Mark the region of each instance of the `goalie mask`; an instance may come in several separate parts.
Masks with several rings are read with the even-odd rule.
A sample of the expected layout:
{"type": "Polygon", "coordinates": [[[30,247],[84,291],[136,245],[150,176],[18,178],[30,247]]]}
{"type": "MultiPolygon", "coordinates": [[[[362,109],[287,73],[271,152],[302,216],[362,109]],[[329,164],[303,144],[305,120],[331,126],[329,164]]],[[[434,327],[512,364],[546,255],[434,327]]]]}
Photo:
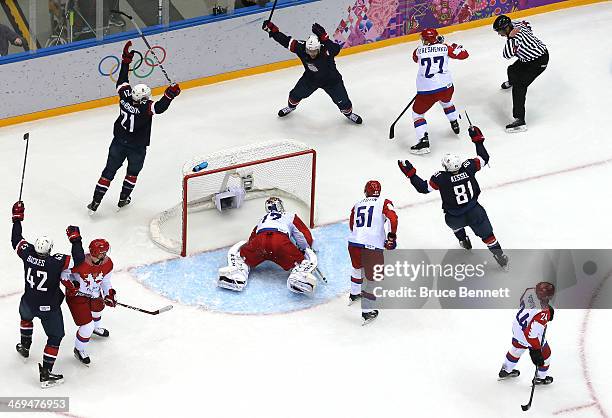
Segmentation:
{"type": "Polygon", "coordinates": [[[285,212],[283,203],[281,199],[277,197],[271,197],[266,200],[265,205],[266,210],[268,213],[273,212],[283,213],[285,212]]]}
{"type": "Polygon", "coordinates": [[[132,88],[132,98],[135,102],[140,103],[148,101],[151,97],[151,88],[144,84],[138,84],[132,88]]]}
{"type": "Polygon", "coordinates": [[[42,236],[37,238],[34,244],[34,248],[36,253],[42,257],[47,257],[50,253],[53,247],[53,240],[46,236],[42,236]]]}

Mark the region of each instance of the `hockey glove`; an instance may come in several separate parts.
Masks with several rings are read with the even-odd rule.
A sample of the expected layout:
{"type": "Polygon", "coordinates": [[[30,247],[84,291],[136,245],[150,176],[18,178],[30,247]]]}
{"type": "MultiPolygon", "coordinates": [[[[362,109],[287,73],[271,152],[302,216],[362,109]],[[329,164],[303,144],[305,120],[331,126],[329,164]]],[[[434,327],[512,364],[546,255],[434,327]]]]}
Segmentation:
{"type": "Polygon", "coordinates": [[[315,22],[312,26],[312,32],[318,37],[321,42],[327,41],[329,39],[328,35],[325,30],[320,24],[316,23],[315,22]]]}
{"type": "Polygon", "coordinates": [[[66,290],[65,293],[67,297],[73,297],[77,295],[78,289],[72,281],[68,280],[61,280],[62,284],[64,285],[66,290]]]}
{"type": "Polygon", "coordinates": [[[542,352],[540,349],[537,350],[529,348],[529,353],[532,361],[535,366],[539,367],[543,367],[544,365],[544,360],[542,352]]]}
{"type": "Polygon", "coordinates": [[[122,58],[122,62],[128,64],[132,62],[134,54],[134,51],[130,49],[132,45],[132,41],[127,41],[123,49],[122,58]]]}
{"type": "Polygon", "coordinates": [[[552,321],[554,316],[554,309],[550,304],[549,306],[550,315],[548,321],[548,322],[552,321]]]}
{"type": "Polygon", "coordinates": [[[409,178],[415,175],[416,174],[416,170],[411,163],[407,160],[404,161],[398,160],[398,165],[400,169],[404,174],[405,176],[409,178]]]}
{"type": "Polygon", "coordinates": [[[109,291],[108,295],[105,296],[104,301],[105,304],[110,307],[115,307],[116,305],[116,301],[115,296],[116,292],[115,290],[111,288],[109,291]]]}
{"type": "Polygon", "coordinates": [[[165,96],[172,100],[177,96],[179,95],[181,91],[180,86],[176,83],[174,83],[165,89],[165,96]]]}
{"type": "Polygon", "coordinates": [[[270,37],[272,37],[273,33],[275,33],[279,32],[279,28],[273,23],[269,20],[265,20],[262,27],[266,32],[268,32],[270,37]]]}
{"type": "Polygon", "coordinates": [[[389,250],[393,250],[395,249],[397,245],[396,241],[397,237],[395,233],[391,232],[390,231],[387,235],[387,239],[385,240],[384,245],[385,249],[389,250]]]}
{"type": "Polygon", "coordinates": [[[67,227],[66,232],[68,238],[71,243],[77,242],[81,240],[80,230],[78,226],[75,226],[71,225],[67,227]]]}
{"type": "Polygon", "coordinates": [[[476,126],[470,126],[468,130],[468,132],[471,138],[474,143],[480,142],[484,142],[484,137],[482,131],[476,126]]]}
{"type": "Polygon", "coordinates": [[[16,202],[15,202],[12,208],[12,218],[13,222],[19,221],[23,221],[24,219],[24,215],[25,207],[23,201],[18,201],[16,202]]]}

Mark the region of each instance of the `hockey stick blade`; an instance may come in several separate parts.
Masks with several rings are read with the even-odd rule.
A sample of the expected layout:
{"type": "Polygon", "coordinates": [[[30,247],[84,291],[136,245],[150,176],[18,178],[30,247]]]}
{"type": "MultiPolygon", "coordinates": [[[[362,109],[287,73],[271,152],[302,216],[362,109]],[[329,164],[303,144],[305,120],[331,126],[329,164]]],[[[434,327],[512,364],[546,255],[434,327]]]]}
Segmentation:
{"type": "Polygon", "coordinates": [[[155,312],[157,312],[157,314],[169,311],[169,310],[173,309],[173,305],[169,305],[167,306],[166,306],[162,308],[155,312]]]}
{"type": "Polygon", "coordinates": [[[119,10],[110,10],[110,13],[119,14],[124,16],[131,20],[133,20],[133,17],[119,10]]]}

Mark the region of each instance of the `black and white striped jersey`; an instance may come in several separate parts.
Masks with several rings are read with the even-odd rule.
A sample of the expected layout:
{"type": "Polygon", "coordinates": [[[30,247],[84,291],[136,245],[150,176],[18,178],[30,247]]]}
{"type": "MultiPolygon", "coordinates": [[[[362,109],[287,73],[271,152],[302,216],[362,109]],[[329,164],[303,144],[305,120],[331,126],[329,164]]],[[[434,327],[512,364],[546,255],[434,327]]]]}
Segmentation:
{"type": "Polygon", "coordinates": [[[532,61],[547,53],[546,45],[534,35],[528,22],[524,21],[513,22],[514,29],[518,29],[518,33],[513,37],[508,37],[503,53],[504,58],[509,59],[513,57],[518,57],[519,61],[526,62],[532,61]]]}

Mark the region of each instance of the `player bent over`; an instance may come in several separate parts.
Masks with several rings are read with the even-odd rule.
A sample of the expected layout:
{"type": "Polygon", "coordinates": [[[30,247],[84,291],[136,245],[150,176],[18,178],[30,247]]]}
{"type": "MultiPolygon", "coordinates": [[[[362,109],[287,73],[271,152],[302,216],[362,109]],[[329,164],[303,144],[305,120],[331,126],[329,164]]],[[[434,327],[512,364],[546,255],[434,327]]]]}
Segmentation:
{"type": "Polygon", "coordinates": [[[416,175],[416,170],[408,160],[398,162],[400,169],[409,179],[414,188],[420,193],[425,194],[436,190],[440,192],[446,224],[452,229],[461,246],[467,250],[473,248],[464,228],[468,225],[477,236],[481,238],[492,253],[495,259],[502,268],[507,268],[508,260],[495,236],[489,219],[485,209],[477,202],[481,191],[475,175],[489,160],[489,155],[484,145],[484,137],[480,129],[472,125],[469,129],[469,134],[476,147],[477,157],[463,161],[455,154],[446,154],[442,159],[442,165],[446,171],[440,171],[434,174],[428,183],[416,175]]]}
{"type": "Polygon", "coordinates": [[[465,60],[470,54],[461,46],[456,44],[448,45],[444,43],[444,38],[435,29],[429,28],[421,32],[421,38],[423,45],[418,47],[413,53],[413,60],[419,64],[419,71],[417,75],[417,94],[413,107],[413,119],[418,143],[410,148],[413,154],[425,154],[430,152],[427,125],[425,114],[436,102],[440,103],[448,119],[455,134],[460,134],[460,129],[458,121],[459,115],[452,101],[454,90],[451,74],[448,68],[449,59],[465,60]]]}
{"type": "Polygon", "coordinates": [[[248,242],[242,241],[234,245],[228,252],[228,266],[219,269],[218,286],[224,288],[236,291],[242,291],[246,286],[250,270],[266,260],[272,261],[287,271],[291,270],[287,282],[288,289],[293,292],[311,294],[315,291],[317,280],[312,273],[317,266],[317,257],[311,248],[313,239],[310,231],[297,214],[285,212],[282,200],[277,197],[271,197],[266,200],[265,205],[267,213],[252,231],[248,242]]]}
{"type": "Polygon", "coordinates": [[[24,358],[28,358],[32,341],[34,317],[38,317],[47,336],[47,341],[43,353],[43,362],[38,364],[41,387],[45,388],[59,384],[63,382],[63,375],[51,372],[58,354],[61,341],[64,335],[64,326],[61,306],[64,296],[60,288],[62,273],[74,265],[83,262],[84,254],[78,227],[70,225],[67,229],[67,234],[72,245],[72,256],[61,254],[50,255],[53,245],[51,238],[44,236],[37,238],[33,246],[23,238],[21,222],[24,218],[25,207],[22,201],[18,201],[13,205],[12,212],[13,223],[11,241],[18,256],[23,260],[25,281],[25,291],[19,304],[21,342],[16,345],[17,352],[24,358]]]}
{"type": "Polygon", "coordinates": [[[166,89],[163,97],[157,102],[151,101],[151,90],[146,84],[137,84],[132,89],[128,79],[129,67],[135,53],[131,49],[131,40],[124,45],[120,71],[116,86],[120,100],[119,104],[120,113],[114,124],[113,134],[114,136],[109,149],[106,165],[95,187],[92,202],[87,205],[91,215],[97,210],[115,175],[126,159],[128,160],[127,170],[117,207],[121,208],[129,204],[131,200],[130,196],[135,186],[138,175],[142,169],[150,141],[152,120],[153,116],[165,112],[174,98],[180,94],[180,88],[178,84],[173,84],[166,89]]]}
{"type": "Polygon", "coordinates": [[[330,40],[324,28],[317,23],[313,23],[312,30],[313,34],[305,41],[299,41],[290,37],[279,31],[278,27],[270,21],[265,21],[263,29],[277,42],[297,55],[306,70],[295,86],[289,93],[288,105],[278,112],[279,117],[283,117],[294,111],[302,99],[309,97],[320,88],[326,92],[345,116],[352,122],[362,124],[362,118],[353,112],[352,103],[348,96],[342,77],[336,67],[335,58],[341,51],[341,46],[330,40]]]}
{"type": "Polygon", "coordinates": [[[519,376],[521,371],[514,369],[522,354],[528,349],[532,361],[538,369],[535,381],[536,385],[553,383],[553,377],[547,375],[550,363],[551,350],[544,335],[548,322],[553,321],[554,309],[550,304],[555,292],[555,286],[548,282],[540,282],[533,288],[527,289],[521,298],[520,309],[516,314],[512,329],[513,333],[512,346],[506,354],[506,358],[498,375],[500,379],[519,376]]]}
{"type": "MultiPolygon", "coordinates": [[[[393,208],[393,203],[388,199],[381,197],[381,183],[375,180],[367,181],[364,190],[365,198],[357,202],[351,210],[349,225],[351,232],[348,241],[348,249],[353,270],[351,276],[351,285],[349,299],[349,305],[361,298],[363,280],[367,278],[365,272],[365,260],[369,260],[367,264],[384,264],[383,249],[391,250],[396,248],[398,218],[393,208]],[[385,228],[387,221],[390,225],[388,233],[385,228]]],[[[378,315],[378,310],[368,309],[362,306],[362,317],[365,324],[374,320],[378,315]]]]}
{"type": "Polygon", "coordinates": [[[89,252],[85,257],[84,262],[64,274],[65,279],[73,283],[74,287],[67,292],[67,303],[75,323],[79,327],[76,333],[74,353],[75,357],[85,365],[90,364],[90,359],[86,351],[87,346],[92,335],[95,334],[101,337],[109,337],[109,331],[102,327],[101,314],[105,304],[111,307],[116,307],[115,293],[110,280],[112,275],[113,265],[111,258],[107,256],[110,247],[108,242],[103,239],[94,239],[89,246],[89,252]]]}

